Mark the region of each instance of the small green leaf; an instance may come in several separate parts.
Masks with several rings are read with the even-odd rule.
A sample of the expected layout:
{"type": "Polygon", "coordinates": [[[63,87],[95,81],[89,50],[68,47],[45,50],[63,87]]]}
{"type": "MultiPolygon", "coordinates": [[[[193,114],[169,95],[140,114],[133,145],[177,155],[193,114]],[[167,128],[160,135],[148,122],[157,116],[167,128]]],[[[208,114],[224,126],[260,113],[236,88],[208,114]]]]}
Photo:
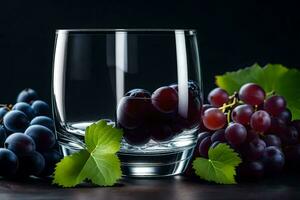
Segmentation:
{"type": "Polygon", "coordinates": [[[269,64],[262,68],[257,64],[253,64],[255,65],[233,72],[228,72],[223,75],[216,76],[216,84],[220,87],[226,90],[231,94],[239,89],[243,84],[251,82],[256,83],[263,87],[267,93],[274,91],[276,94],[284,96],[287,102],[287,106],[291,111],[294,119],[300,119],[300,87],[298,86],[300,82],[300,71],[293,69],[289,69],[279,64],[269,64]]]}
{"type": "Polygon", "coordinates": [[[85,180],[91,180],[95,184],[102,186],[112,186],[122,176],[121,169],[121,165],[116,153],[120,149],[120,145],[121,139],[123,134],[121,129],[115,128],[111,125],[107,125],[105,121],[102,120],[89,126],[86,130],[85,139],[85,143],[87,148],[82,150],[77,153],[64,157],[57,165],[55,170],[53,183],[60,185],[64,187],[72,187],[80,183],[85,180]]]}
{"type": "Polygon", "coordinates": [[[214,148],[210,148],[208,154],[208,159],[199,157],[194,160],[193,165],[194,170],[195,168],[196,175],[201,176],[199,177],[205,180],[210,181],[212,181],[221,184],[235,184],[236,182],[234,178],[236,174],[235,167],[237,167],[241,162],[241,160],[236,152],[227,145],[225,144],[219,144],[214,148]]]}

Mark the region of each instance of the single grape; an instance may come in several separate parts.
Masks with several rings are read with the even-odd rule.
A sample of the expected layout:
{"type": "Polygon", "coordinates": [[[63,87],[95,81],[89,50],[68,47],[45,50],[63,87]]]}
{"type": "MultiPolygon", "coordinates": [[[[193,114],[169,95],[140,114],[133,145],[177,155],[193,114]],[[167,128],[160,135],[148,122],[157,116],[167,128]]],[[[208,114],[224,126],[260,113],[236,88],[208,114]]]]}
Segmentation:
{"type": "Polygon", "coordinates": [[[226,142],[225,134],[225,130],[223,129],[221,129],[216,131],[212,134],[211,139],[212,143],[216,142],[217,141],[224,143],[226,142]]]}
{"type": "Polygon", "coordinates": [[[285,110],[278,115],[277,114],[277,118],[281,119],[282,120],[286,123],[290,123],[292,119],[292,115],[290,110],[287,108],[285,110]]]}
{"type": "Polygon", "coordinates": [[[33,152],[25,154],[18,156],[19,162],[19,166],[17,174],[22,177],[24,176],[33,175],[37,176],[41,174],[41,173],[44,169],[45,165],[45,160],[43,156],[38,152],[37,151],[33,151],[33,152]]]}
{"type": "Polygon", "coordinates": [[[249,104],[253,106],[262,104],[264,102],[265,96],[265,91],[258,85],[254,83],[247,83],[242,86],[239,91],[239,97],[244,103],[249,104]]]}
{"type": "Polygon", "coordinates": [[[150,131],[146,128],[137,128],[135,129],[124,129],[124,138],[126,141],[128,143],[132,145],[138,146],[143,145],[149,142],[151,135],[150,136],[150,131]]]}
{"type": "Polygon", "coordinates": [[[208,156],[208,152],[210,147],[212,143],[211,141],[211,137],[209,136],[205,138],[201,141],[201,142],[199,146],[199,152],[200,156],[207,158],[208,156]]]}
{"type": "Polygon", "coordinates": [[[263,139],[265,142],[267,147],[268,146],[275,146],[279,148],[281,148],[282,142],[281,144],[281,140],[278,136],[271,134],[267,135],[265,135],[263,139]]]}
{"type": "Polygon", "coordinates": [[[30,123],[30,125],[41,125],[48,128],[53,131],[54,131],[54,123],[52,119],[46,116],[38,116],[34,118],[33,118],[30,123]]]}
{"type": "Polygon", "coordinates": [[[34,141],[36,145],[36,149],[39,151],[44,151],[52,148],[54,145],[56,141],[54,133],[49,129],[43,126],[39,125],[34,125],[30,126],[26,129],[25,134],[26,135],[30,136],[34,141]]]}
{"type": "Polygon", "coordinates": [[[154,112],[149,111],[152,106],[150,99],[139,98],[129,97],[123,97],[120,101],[118,105],[117,112],[117,121],[120,126],[127,129],[134,129],[140,126],[147,121],[146,119],[146,115],[150,115],[154,112]]]}
{"type": "Polygon", "coordinates": [[[272,96],[267,99],[266,100],[264,104],[264,108],[270,115],[275,116],[279,115],[279,114],[285,110],[286,106],[286,102],[284,98],[284,97],[276,95],[272,96]]]}
{"type": "Polygon", "coordinates": [[[262,155],[266,147],[266,143],[262,140],[258,138],[257,138],[253,140],[247,145],[246,154],[247,155],[245,155],[248,160],[250,160],[254,161],[260,158],[262,155]]]}
{"type": "Polygon", "coordinates": [[[263,161],[265,166],[266,172],[266,173],[274,175],[279,172],[282,171],[283,168],[285,163],[285,159],[284,155],[278,147],[272,146],[268,146],[270,147],[266,147],[263,153],[262,158],[263,161]]]}
{"type": "Polygon", "coordinates": [[[151,97],[152,103],[154,107],[158,110],[163,113],[171,113],[176,111],[177,110],[178,102],[178,95],[176,90],[168,86],[163,86],[165,87],[161,87],[154,91],[154,92],[151,97]]]}
{"type": "Polygon", "coordinates": [[[0,120],[3,120],[3,118],[5,115],[5,114],[9,112],[9,108],[7,107],[1,107],[0,110],[0,120]]]}
{"type": "Polygon", "coordinates": [[[286,132],[279,134],[280,139],[281,139],[283,144],[288,145],[293,145],[298,143],[299,141],[299,134],[296,128],[292,126],[288,126],[290,127],[287,127],[286,132]]]}
{"type": "Polygon", "coordinates": [[[251,117],[250,121],[250,125],[252,129],[258,132],[264,132],[268,130],[270,128],[271,124],[271,120],[270,116],[266,111],[260,110],[255,112],[254,112],[251,117]]]}
{"type": "Polygon", "coordinates": [[[152,139],[157,142],[162,142],[171,140],[175,135],[174,133],[169,126],[162,124],[160,125],[152,126],[150,130],[150,134],[152,139]]]}
{"type": "Polygon", "coordinates": [[[249,125],[250,121],[250,119],[254,111],[253,107],[251,105],[243,104],[244,105],[239,105],[233,109],[231,113],[231,117],[233,121],[244,125],[249,125]]]}
{"type": "Polygon", "coordinates": [[[142,89],[133,89],[129,91],[123,96],[127,96],[141,98],[151,98],[151,93],[146,90],[142,89]]]}
{"type": "Polygon", "coordinates": [[[229,96],[227,92],[223,89],[219,88],[217,88],[213,89],[209,94],[208,97],[208,101],[211,105],[215,107],[219,107],[223,106],[223,104],[227,103],[229,99],[229,96]]]}
{"type": "Polygon", "coordinates": [[[282,120],[278,118],[271,117],[271,123],[270,127],[267,131],[267,133],[271,134],[275,134],[279,136],[282,135],[284,135],[287,131],[287,127],[286,123],[282,120]]]}
{"type": "Polygon", "coordinates": [[[14,133],[7,137],[7,138],[4,144],[5,148],[6,148],[12,151],[17,155],[20,155],[30,153],[34,151],[35,149],[35,144],[32,138],[22,133],[14,133]]]}
{"type": "Polygon", "coordinates": [[[178,112],[178,114],[182,120],[182,123],[186,129],[191,129],[195,127],[200,125],[202,110],[202,103],[200,99],[196,98],[189,98],[188,107],[188,108],[187,112],[182,113],[178,112]],[[185,115],[182,115],[183,114],[185,115]]]}
{"type": "Polygon", "coordinates": [[[227,120],[225,114],[217,108],[208,108],[204,113],[202,117],[203,123],[205,127],[211,130],[217,130],[223,128],[225,125],[227,120]]]}
{"type": "Polygon", "coordinates": [[[252,161],[248,162],[245,162],[241,164],[240,169],[240,177],[241,175],[243,179],[244,178],[255,180],[262,178],[264,175],[264,164],[262,162],[258,161],[252,161]]]}
{"type": "Polygon", "coordinates": [[[12,110],[17,110],[21,111],[26,115],[29,120],[31,120],[35,115],[34,111],[31,106],[27,103],[23,102],[18,102],[20,103],[16,103],[13,107],[12,110]]]}
{"type": "Polygon", "coordinates": [[[0,125],[0,148],[4,147],[4,143],[7,137],[6,129],[2,126],[4,125],[0,125]]]}
{"type": "Polygon", "coordinates": [[[203,139],[209,136],[211,136],[211,133],[207,132],[203,132],[199,134],[198,137],[198,143],[200,144],[203,139]]]}
{"type": "Polygon", "coordinates": [[[9,112],[4,116],[3,121],[4,126],[10,131],[15,132],[21,132],[25,130],[28,126],[29,125],[29,121],[26,115],[22,112],[17,110],[14,110],[9,112]]]}
{"type": "Polygon", "coordinates": [[[45,102],[40,100],[37,100],[33,102],[31,106],[34,111],[34,114],[37,116],[50,116],[50,109],[49,105],[45,102]]]}
{"type": "Polygon", "coordinates": [[[62,155],[59,151],[55,150],[48,150],[50,151],[43,152],[41,153],[44,158],[45,162],[45,166],[43,170],[39,175],[40,176],[48,176],[52,175],[55,169],[57,163],[61,160],[63,156],[62,155]]]}
{"type": "Polygon", "coordinates": [[[16,155],[11,151],[7,149],[1,148],[0,149],[0,176],[9,177],[13,176],[16,174],[18,167],[18,159],[16,155]]]}
{"type": "Polygon", "coordinates": [[[228,126],[225,130],[225,137],[228,142],[234,145],[239,145],[243,143],[246,140],[247,136],[247,131],[245,127],[241,124],[237,123],[232,123],[228,125],[228,126]]]}
{"type": "Polygon", "coordinates": [[[33,101],[38,99],[38,95],[37,94],[35,90],[34,92],[34,90],[30,88],[25,88],[27,89],[22,90],[19,94],[17,98],[17,102],[22,102],[31,103],[33,101]]]}

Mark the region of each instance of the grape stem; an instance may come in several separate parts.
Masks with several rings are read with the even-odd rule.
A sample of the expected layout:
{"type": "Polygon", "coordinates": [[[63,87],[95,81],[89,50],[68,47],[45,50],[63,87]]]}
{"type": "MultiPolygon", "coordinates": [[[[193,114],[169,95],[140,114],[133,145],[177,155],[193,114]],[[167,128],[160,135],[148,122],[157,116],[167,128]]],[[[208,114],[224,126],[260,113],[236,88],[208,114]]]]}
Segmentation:
{"type": "Polygon", "coordinates": [[[234,106],[238,103],[239,103],[238,99],[235,97],[234,96],[232,103],[227,104],[225,103],[222,107],[218,108],[223,112],[226,112],[224,111],[228,108],[230,108],[234,106]]]}
{"type": "Polygon", "coordinates": [[[267,93],[266,94],[267,97],[275,95],[277,93],[273,90],[267,93]]]}
{"type": "Polygon", "coordinates": [[[5,107],[9,109],[9,111],[12,109],[13,105],[11,104],[0,104],[0,107],[5,107]]]}

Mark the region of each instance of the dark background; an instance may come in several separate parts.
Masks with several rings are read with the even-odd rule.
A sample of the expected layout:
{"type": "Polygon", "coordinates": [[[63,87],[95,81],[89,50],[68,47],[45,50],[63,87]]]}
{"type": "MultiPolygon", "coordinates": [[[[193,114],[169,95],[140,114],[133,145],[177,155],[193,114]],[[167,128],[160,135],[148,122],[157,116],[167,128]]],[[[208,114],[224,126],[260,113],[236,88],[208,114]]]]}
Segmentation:
{"type": "Polygon", "coordinates": [[[257,62],[262,65],[269,63],[280,63],[290,67],[300,68],[299,56],[300,52],[300,16],[297,4],[284,1],[224,1],[197,0],[193,1],[149,1],[141,0],[137,1],[125,0],[70,1],[56,0],[49,1],[43,0],[35,1],[11,0],[1,2],[0,9],[0,78],[1,88],[0,99],[1,103],[13,102],[18,92],[25,87],[31,87],[37,90],[44,99],[50,101],[50,91],[52,58],[55,34],[55,29],[68,28],[192,28],[197,29],[199,42],[201,63],[206,94],[214,85],[214,75],[247,66],[257,62]]]}

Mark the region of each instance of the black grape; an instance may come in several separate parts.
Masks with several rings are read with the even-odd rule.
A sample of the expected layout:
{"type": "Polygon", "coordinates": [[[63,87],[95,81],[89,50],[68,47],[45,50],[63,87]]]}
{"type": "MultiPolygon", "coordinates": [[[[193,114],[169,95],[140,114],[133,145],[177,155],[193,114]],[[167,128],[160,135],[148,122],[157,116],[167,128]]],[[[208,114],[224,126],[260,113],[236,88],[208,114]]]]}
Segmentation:
{"type": "Polygon", "coordinates": [[[6,148],[12,151],[16,154],[18,155],[30,153],[35,150],[35,144],[32,138],[22,133],[14,133],[7,137],[7,138],[4,144],[5,148],[6,148]]]}
{"type": "Polygon", "coordinates": [[[38,95],[37,94],[35,90],[34,92],[34,90],[30,88],[27,88],[25,89],[19,93],[18,97],[17,98],[17,102],[22,102],[31,103],[33,101],[38,99],[38,95]]]}
{"type": "Polygon", "coordinates": [[[30,125],[41,125],[46,127],[53,131],[54,131],[54,123],[52,119],[46,116],[38,116],[34,118],[33,118],[30,123],[30,125]]]}
{"type": "Polygon", "coordinates": [[[29,121],[26,115],[22,112],[17,110],[15,110],[8,112],[4,117],[3,122],[4,126],[10,131],[15,132],[21,132],[25,130],[28,126],[29,125],[29,121]]]}
{"type": "Polygon", "coordinates": [[[39,151],[42,151],[50,149],[54,146],[55,142],[56,142],[54,133],[49,129],[43,126],[39,125],[32,125],[26,129],[25,134],[26,135],[30,136],[34,141],[36,145],[36,149],[39,151]]]}
{"type": "Polygon", "coordinates": [[[20,103],[16,103],[13,107],[12,110],[18,110],[23,112],[28,118],[30,120],[35,117],[34,111],[28,103],[22,102],[18,102],[20,103]]]}
{"type": "Polygon", "coordinates": [[[34,151],[33,152],[25,154],[18,156],[19,160],[19,168],[17,174],[20,176],[24,176],[33,175],[37,176],[40,175],[43,170],[45,166],[45,161],[44,157],[38,152],[34,151]]]}
{"type": "Polygon", "coordinates": [[[50,116],[50,109],[49,105],[45,102],[40,100],[37,100],[33,102],[31,106],[34,111],[35,115],[38,116],[50,116]]]}
{"type": "Polygon", "coordinates": [[[7,149],[1,148],[0,149],[0,176],[10,177],[15,175],[17,171],[18,167],[18,159],[16,155],[11,151],[7,149]]]}

